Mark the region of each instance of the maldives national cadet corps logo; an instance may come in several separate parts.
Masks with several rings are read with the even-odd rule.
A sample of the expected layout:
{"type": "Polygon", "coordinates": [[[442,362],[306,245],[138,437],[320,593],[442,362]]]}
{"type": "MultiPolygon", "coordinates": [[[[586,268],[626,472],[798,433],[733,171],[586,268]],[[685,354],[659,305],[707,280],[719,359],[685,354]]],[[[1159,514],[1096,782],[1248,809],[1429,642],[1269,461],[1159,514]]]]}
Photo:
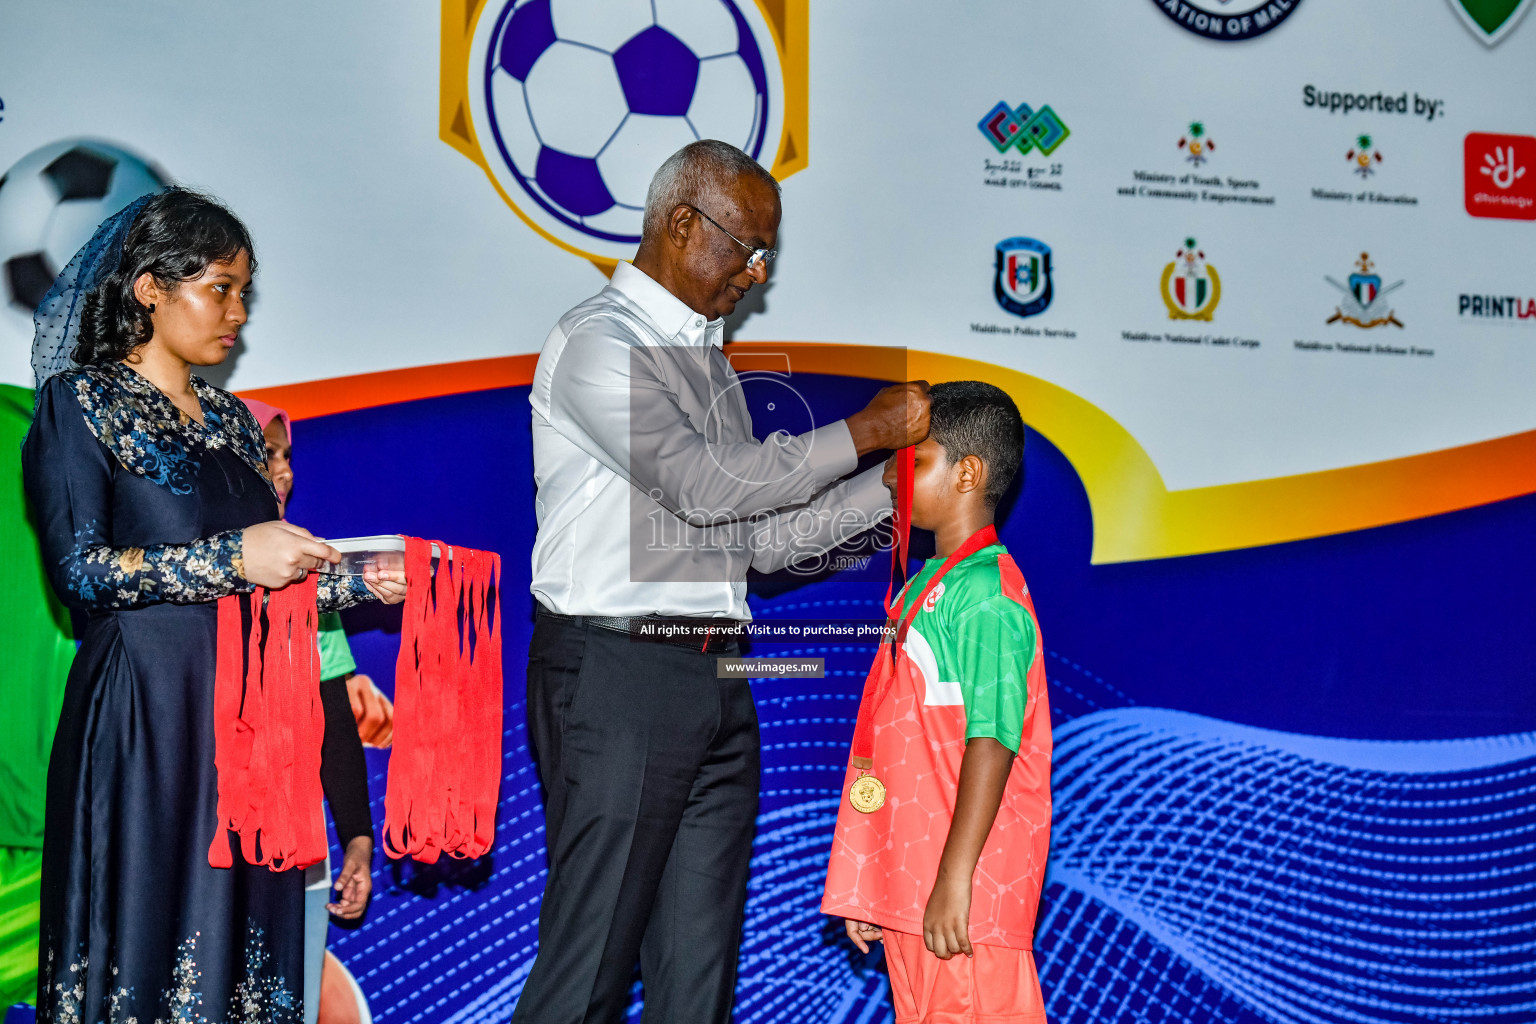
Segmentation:
{"type": "Polygon", "coordinates": [[[1044,105],[1037,111],[1024,102],[1015,108],[1000,100],[978,123],[978,128],[1000,154],[1012,147],[1017,148],[1021,155],[1026,155],[1032,150],[1038,150],[1042,155],[1049,156],[1064,142],[1072,132],[1049,105],[1044,105]]]}
{"type": "Polygon", "coordinates": [[[1189,237],[1176,255],[1176,260],[1166,265],[1161,278],[1161,292],[1170,319],[1211,321],[1221,296],[1221,283],[1216,268],[1206,261],[1204,253],[1197,248],[1195,239],[1189,237]]]}
{"type": "Polygon", "coordinates": [[[1331,277],[1324,278],[1342,293],[1341,301],[1334,314],[1325,323],[1330,324],[1341,321],[1360,328],[1374,328],[1391,324],[1401,328],[1405,325],[1397,319],[1386,297],[1403,285],[1404,281],[1400,280],[1384,288],[1380,276],[1372,272],[1374,266],[1367,253],[1363,253],[1357,262],[1358,272],[1350,274],[1347,286],[1331,277]]]}
{"type": "Polygon", "coordinates": [[[1021,317],[1028,317],[1041,313],[1050,305],[1053,295],[1051,257],[1050,247],[1035,239],[1024,237],[1013,237],[998,243],[995,251],[996,269],[994,281],[994,295],[999,305],[1008,312],[1021,317]]]}
{"type": "MultiPolygon", "coordinates": [[[[1289,17],[1301,5],[1301,0],[1151,0],[1163,13],[1186,30],[1205,38],[1225,42],[1237,42],[1253,38],[1272,30],[1289,17]]],[[[1473,4],[1479,0],[1466,0],[1473,4]]]]}
{"type": "Polygon", "coordinates": [[[1471,33],[1489,47],[1497,45],[1512,31],[1536,0],[1449,0],[1450,5],[1471,33]]]}
{"type": "Polygon", "coordinates": [[[467,0],[444,0],[439,136],[483,167],[506,202],[532,227],[554,243],[606,267],[631,256],[640,239],[646,191],[656,168],[675,151],[697,139],[718,139],[737,145],[782,179],[807,165],[806,38],[808,0],[769,3],[745,0],[467,0]]]}

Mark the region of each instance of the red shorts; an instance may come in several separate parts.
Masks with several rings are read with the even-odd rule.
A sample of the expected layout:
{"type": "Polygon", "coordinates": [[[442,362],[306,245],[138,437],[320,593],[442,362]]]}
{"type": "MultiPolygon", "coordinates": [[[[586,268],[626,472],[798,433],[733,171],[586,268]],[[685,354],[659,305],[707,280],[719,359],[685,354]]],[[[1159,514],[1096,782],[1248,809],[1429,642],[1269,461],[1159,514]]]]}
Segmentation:
{"type": "Polygon", "coordinates": [[[891,985],[896,1024],[1047,1024],[1043,999],[1032,951],[973,943],[974,957],[958,954],[945,962],[927,950],[923,937],[886,928],[882,933],[891,985]]]}

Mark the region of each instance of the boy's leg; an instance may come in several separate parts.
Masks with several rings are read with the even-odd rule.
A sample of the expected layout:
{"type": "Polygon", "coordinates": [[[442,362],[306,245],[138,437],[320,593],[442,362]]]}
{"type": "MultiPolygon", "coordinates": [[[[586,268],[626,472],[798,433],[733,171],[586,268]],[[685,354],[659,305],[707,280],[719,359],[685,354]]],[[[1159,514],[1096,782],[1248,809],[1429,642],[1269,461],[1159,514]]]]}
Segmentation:
{"type": "Polygon", "coordinates": [[[760,745],[757,715],[750,688],[744,680],[718,680],[719,728],[693,786],[672,850],[641,949],[645,1024],[722,1024],[731,1019],[743,911],[760,784],[760,745]]]}
{"type": "Polygon", "coordinates": [[[896,1024],[970,1024],[979,1020],[991,1024],[1047,1024],[1037,972],[1031,951],[973,943],[974,957],[957,955],[945,962],[927,950],[922,936],[884,928],[884,945],[891,985],[896,1024]]]}

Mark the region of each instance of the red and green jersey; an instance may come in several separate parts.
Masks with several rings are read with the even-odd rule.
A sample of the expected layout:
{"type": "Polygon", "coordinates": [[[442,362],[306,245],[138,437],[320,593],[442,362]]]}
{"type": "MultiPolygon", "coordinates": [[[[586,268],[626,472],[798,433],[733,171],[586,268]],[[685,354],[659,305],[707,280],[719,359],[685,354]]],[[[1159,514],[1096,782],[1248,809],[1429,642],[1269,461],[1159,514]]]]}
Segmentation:
{"type": "MultiPolygon", "coordinates": [[[[1039,630],[1025,580],[1004,547],[993,544],[956,563],[929,594],[897,650],[892,687],[874,714],[873,774],[886,785],[886,800],[880,808],[866,815],[841,800],[822,907],[823,912],[918,934],[951,824],[966,740],[992,737],[1016,753],[1002,802],[974,874],[969,936],[972,942],[1031,950],[1037,905],[1049,847],[1051,731],[1039,630]]],[[[904,612],[943,563],[935,558],[905,587],[900,603],[904,612]]],[[[849,768],[842,792],[861,772],[849,768]]],[[[891,658],[890,647],[883,644],[876,658],[891,658]]]]}

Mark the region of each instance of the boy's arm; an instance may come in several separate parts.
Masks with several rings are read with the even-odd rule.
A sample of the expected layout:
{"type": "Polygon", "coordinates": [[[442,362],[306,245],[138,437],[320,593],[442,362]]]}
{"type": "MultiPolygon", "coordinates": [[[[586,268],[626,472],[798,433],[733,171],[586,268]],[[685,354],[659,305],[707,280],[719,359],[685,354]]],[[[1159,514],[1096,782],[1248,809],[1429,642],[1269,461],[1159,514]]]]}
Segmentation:
{"type": "Polygon", "coordinates": [[[923,929],[926,948],[945,961],[960,952],[972,955],[968,926],[974,871],[999,809],[1011,769],[1014,752],[994,738],[978,737],[968,740],[960,774],[954,814],[938,870],[937,877],[924,914],[923,929]]]}

